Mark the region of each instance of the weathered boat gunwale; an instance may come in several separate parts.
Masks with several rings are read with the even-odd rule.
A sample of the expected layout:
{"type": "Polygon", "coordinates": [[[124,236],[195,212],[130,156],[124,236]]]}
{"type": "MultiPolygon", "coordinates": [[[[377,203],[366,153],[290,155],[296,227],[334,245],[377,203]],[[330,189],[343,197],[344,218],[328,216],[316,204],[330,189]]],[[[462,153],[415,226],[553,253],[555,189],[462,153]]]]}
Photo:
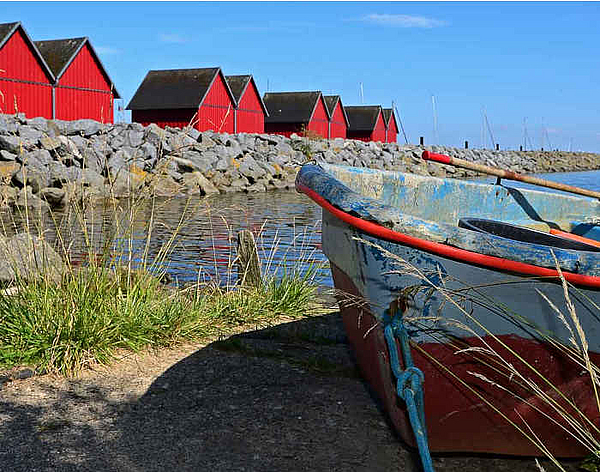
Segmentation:
{"type": "MultiPolygon", "coordinates": [[[[556,260],[566,280],[576,285],[600,289],[600,254],[593,252],[554,248],[537,244],[525,243],[489,234],[482,234],[444,223],[438,223],[402,214],[401,210],[354,191],[345,185],[318,165],[303,166],[297,177],[296,187],[325,209],[356,228],[387,240],[403,244],[457,260],[497,270],[529,276],[559,278],[556,268],[556,260]]],[[[579,197],[566,197],[578,201],[579,197]]],[[[327,166],[342,169],[344,166],[327,166]]]]}
{"type": "MultiPolygon", "coordinates": [[[[423,373],[424,415],[430,452],[469,452],[540,456],[540,442],[557,457],[582,457],[591,451],[556,425],[563,421],[557,411],[515,378],[544,379],[540,386],[544,390],[548,382],[577,406],[579,412],[595,424],[600,422],[589,377],[582,376],[581,365],[556,346],[570,346],[572,331],[553,311],[564,302],[565,292],[555,269],[466,250],[435,239],[419,228],[408,234],[398,230],[399,213],[414,210],[409,204],[395,208],[371,197],[368,178],[356,183],[351,175],[360,175],[362,169],[353,168],[347,175],[329,175],[326,170],[306,165],[297,176],[296,187],[322,207],[322,249],[329,260],[345,329],[363,375],[381,401],[389,418],[402,439],[412,446],[416,444],[407,407],[400,401],[396,383],[407,371],[398,376],[392,347],[387,342],[383,332],[400,318],[409,342],[412,363],[403,358],[401,368],[413,365],[423,373]],[[526,436],[514,426],[522,423],[536,435],[537,442],[526,436]],[[369,197],[359,194],[362,189],[369,197]]],[[[600,276],[562,272],[566,279],[579,287],[568,289],[581,327],[588,338],[588,354],[596,366],[600,355],[600,327],[597,309],[600,297],[600,276]]],[[[600,205],[589,212],[580,210],[579,215],[600,215],[600,205]]],[[[514,221],[499,212],[490,212],[502,221],[514,221]]],[[[597,257],[585,251],[569,251],[577,256],[597,257]]],[[[440,195],[434,183],[429,194],[434,200],[440,195]]],[[[401,190],[395,193],[404,197],[417,195],[401,190]]],[[[383,181],[376,178],[375,183],[383,191],[383,181]]],[[[592,234],[598,239],[598,226],[592,228],[592,234]]],[[[396,338],[396,349],[405,341],[396,338]]],[[[563,214],[570,209],[563,207],[556,214],[563,214]]],[[[481,202],[468,196],[474,206],[481,202]]],[[[556,250],[561,257],[570,252],[556,250]]],[[[514,239],[498,238],[514,244],[514,239]]],[[[539,201],[532,199],[534,210],[539,201]]]]}

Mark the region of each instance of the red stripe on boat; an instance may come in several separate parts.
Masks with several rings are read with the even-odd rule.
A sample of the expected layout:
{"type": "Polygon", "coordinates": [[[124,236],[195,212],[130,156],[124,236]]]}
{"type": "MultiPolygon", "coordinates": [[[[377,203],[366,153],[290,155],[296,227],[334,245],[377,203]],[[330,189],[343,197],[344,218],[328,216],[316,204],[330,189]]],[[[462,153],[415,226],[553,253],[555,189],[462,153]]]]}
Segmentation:
{"type": "MultiPolygon", "coordinates": [[[[352,226],[378,238],[407,245],[422,250],[460,261],[509,272],[531,276],[555,278],[559,278],[558,270],[546,268],[493,256],[486,255],[414,237],[386,228],[378,224],[355,217],[335,207],[315,191],[301,184],[297,184],[297,188],[333,215],[352,226]]],[[[578,274],[562,271],[564,278],[572,284],[589,287],[600,288],[600,277],[578,274]]]]}

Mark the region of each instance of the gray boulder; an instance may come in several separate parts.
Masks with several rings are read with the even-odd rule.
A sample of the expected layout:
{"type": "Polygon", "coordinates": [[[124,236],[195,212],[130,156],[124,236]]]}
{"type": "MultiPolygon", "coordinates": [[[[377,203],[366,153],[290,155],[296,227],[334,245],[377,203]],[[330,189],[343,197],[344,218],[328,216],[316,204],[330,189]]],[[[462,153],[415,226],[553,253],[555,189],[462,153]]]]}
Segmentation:
{"type": "Polygon", "coordinates": [[[42,167],[27,165],[23,165],[17,172],[12,175],[12,181],[13,185],[19,188],[29,187],[33,193],[38,193],[41,188],[50,186],[50,177],[46,167],[42,167]]]}
{"type": "Polygon", "coordinates": [[[184,153],[183,157],[193,162],[197,170],[206,174],[210,173],[213,169],[213,165],[219,160],[216,154],[210,151],[202,153],[192,151],[188,151],[184,153]]]}
{"type": "Polygon", "coordinates": [[[199,167],[191,160],[174,156],[170,156],[169,161],[176,164],[176,170],[184,174],[190,172],[195,172],[200,171],[199,167]]]}
{"type": "Polygon", "coordinates": [[[217,162],[214,164],[214,168],[216,171],[220,171],[222,172],[233,166],[233,158],[229,157],[224,157],[224,156],[219,158],[217,162]]]}
{"type": "Polygon", "coordinates": [[[225,148],[228,155],[234,158],[241,157],[243,154],[242,148],[238,142],[234,139],[229,139],[225,144],[225,148]]]}
{"type": "Polygon", "coordinates": [[[239,170],[240,174],[247,178],[251,184],[255,182],[267,173],[256,161],[252,156],[246,155],[240,162],[239,170]]]}
{"type": "Polygon", "coordinates": [[[0,150],[5,150],[18,155],[22,152],[25,144],[23,138],[11,135],[0,135],[0,150]]]}
{"type": "Polygon", "coordinates": [[[144,128],[144,142],[148,143],[158,148],[161,144],[161,143],[165,138],[165,131],[154,123],[153,123],[148,126],[144,128]]]}
{"type": "Polygon", "coordinates": [[[197,145],[197,141],[191,137],[180,132],[178,133],[169,135],[167,139],[168,144],[171,149],[171,153],[176,155],[183,156],[184,152],[196,147],[197,145]]]}
{"type": "Polygon", "coordinates": [[[68,135],[78,135],[88,137],[95,135],[102,131],[103,125],[95,120],[87,119],[79,119],[81,120],[70,121],[67,126],[66,133],[68,135]]]}
{"type": "Polygon", "coordinates": [[[206,150],[212,148],[216,145],[215,141],[211,138],[212,133],[204,132],[197,138],[197,141],[201,150],[206,150]]]}
{"type": "Polygon", "coordinates": [[[144,179],[140,176],[127,170],[121,169],[115,176],[110,178],[108,183],[111,194],[118,198],[124,198],[129,197],[137,193],[144,185],[144,179]]]}
{"type": "Polygon", "coordinates": [[[144,141],[144,131],[142,130],[132,129],[127,132],[127,140],[129,144],[129,146],[136,148],[140,146],[141,146],[144,141]]]}
{"type": "Polygon", "coordinates": [[[118,150],[110,156],[107,163],[107,167],[110,172],[113,176],[119,173],[120,171],[128,169],[130,162],[132,162],[132,158],[127,151],[123,150],[118,150]]]}
{"type": "Polygon", "coordinates": [[[112,129],[108,132],[107,141],[110,145],[113,150],[115,151],[119,150],[122,146],[129,145],[128,136],[128,132],[125,124],[120,123],[114,125],[112,129]]]}
{"type": "Polygon", "coordinates": [[[31,208],[40,209],[49,209],[49,204],[36,195],[33,194],[31,187],[27,186],[20,191],[17,196],[17,200],[15,201],[14,206],[19,209],[31,208]]]}
{"type": "Polygon", "coordinates": [[[51,120],[47,122],[49,131],[49,135],[53,136],[66,135],[69,127],[70,121],[58,120],[51,120]]]}
{"type": "Polygon", "coordinates": [[[56,283],[60,282],[62,275],[66,269],[66,266],[58,253],[45,241],[35,236],[24,233],[20,233],[10,238],[0,237],[0,284],[8,285],[18,281],[25,283],[40,279],[56,283]]]}
{"type": "Polygon", "coordinates": [[[149,142],[145,142],[139,147],[140,157],[144,160],[156,160],[158,157],[157,146],[149,142]]]}
{"type": "Polygon", "coordinates": [[[184,130],[185,134],[197,142],[201,135],[200,131],[197,130],[197,129],[190,127],[186,127],[184,130]]]}
{"type": "Polygon", "coordinates": [[[77,167],[67,167],[59,162],[54,162],[49,165],[50,186],[60,188],[64,187],[67,183],[76,183],[82,186],[99,187],[104,187],[104,177],[98,173],[91,169],[86,168],[82,169],[77,167]]]}
{"type": "Polygon", "coordinates": [[[103,174],[105,172],[107,160],[106,156],[102,153],[97,151],[94,147],[90,147],[82,151],[83,160],[82,167],[92,170],[99,174],[103,174]]]}
{"type": "Polygon", "coordinates": [[[18,128],[17,124],[14,119],[11,115],[0,114],[0,135],[13,135],[17,133],[18,128]]]}
{"type": "Polygon", "coordinates": [[[188,193],[195,193],[195,190],[199,190],[201,195],[207,195],[216,194],[220,193],[216,186],[206,178],[202,173],[198,172],[191,172],[183,175],[183,185],[188,189],[188,193]]]}
{"type": "Polygon", "coordinates": [[[22,154],[16,158],[17,161],[25,165],[29,165],[42,168],[46,166],[53,161],[52,157],[48,151],[44,149],[39,149],[22,154]]]}
{"type": "Polygon", "coordinates": [[[40,140],[40,144],[42,148],[48,151],[54,151],[58,152],[63,145],[61,141],[55,135],[54,137],[50,136],[43,136],[40,140]]]}
{"type": "Polygon", "coordinates": [[[76,146],[80,153],[84,153],[83,152],[89,145],[89,139],[79,135],[74,135],[69,137],[69,138],[76,146]]]}
{"type": "Polygon", "coordinates": [[[28,119],[26,120],[26,124],[42,132],[47,134],[48,130],[48,122],[45,118],[39,117],[34,117],[36,118],[28,119]]]}
{"type": "Polygon", "coordinates": [[[15,161],[17,156],[17,155],[8,151],[4,150],[0,150],[0,160],[3,161],[15,161]]]}
{"type": "Polygon", "coordinates": [[[97,172],[91,169],[81,169],[81,184],[92,187],[103,187],[105,182],[105,178],[97,172]]]}
{"type": "Polygon", "coordinates": [[[61,145],[57,150],[59,158],[64,162],[71,165],[76,162],[80,163],[84,160],[77,146],[71,139],[66,136],[61,135],[56,138],[60,141],[61,145]]]}
{"type": "Polygon", "coordinates": [[[37,145],[38,141],[43,135],[43,133],[34,127],[28,125],[24,125],[19,127],[19,136],[26,142],[31,146],[37,145]]]}
{"type": "Polygon", "coordinates": [[[160,197],[172,197],[182,195],[185,189],[185,187],[178,183],[169,175],[160,174],[162,175],[153,175],[148,182],[148,186],[151,194],[160,197]]]}
{"type": "Polygon", "coordinates": [[[62,188],[48,187],[40,190],[39,197],[49,203],[52,206],[60,206],[64,205],[66,198],[66,191],[62,188]]]}
{"type": "Polygon", "coordinates": [[[240,177],[232,181],[228,189],[229,190],[233,192],[239,192],[244,191],[248,188],[250,184],[247,178],[243,176],[240,177]]]}
{"type": "Polygon", "coordinates": [[[266,187],[264,183],[262,182],[257,182],[248,186],[246,189],[247,193],[264,192],[266,191],[266,187]]]}

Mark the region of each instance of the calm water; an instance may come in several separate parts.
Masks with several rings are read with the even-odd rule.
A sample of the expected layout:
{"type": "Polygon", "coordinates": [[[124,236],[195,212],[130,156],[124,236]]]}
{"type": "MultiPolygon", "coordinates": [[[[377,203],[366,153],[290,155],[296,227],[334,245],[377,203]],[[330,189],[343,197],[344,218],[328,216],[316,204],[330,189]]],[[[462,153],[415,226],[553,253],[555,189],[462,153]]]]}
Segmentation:
{"type": "MultiPolygon", "coordinates": [[[[104,246],[112,240],[114,250],[133,255],[132,262],[138,264],[146,252],[150,261],[161,257],[161,247],[172,246],[165,264],[172,278],[182,282],[217,280],[223,284],[235,281],[234,261],[237,231],[248,228],[256,235],[264,270],[277,273],[294,270],[306,271],[311,265],[319,264],[319,282],[328,285],[332,285],[326,260],[320,250],[321,234],[320,223],[321,209],[305,196],[292,191],[277,191],[257,194],[232,194],[195,200],[177,199],[156,202],[154,208],[150,203],[132,208],[122,201],[120,209],[97,209],[86,213],[88,221],[84,232],[77,214],[57,214],[52,218],[47,217],[36,228],[57,245],[62,244],[56,234],[61,234],[65,241],[72,241],[69,250],[75,262],[83,262],[89,257],[96,257],[104,251],[104,246]],[[173,231],[179,226],[178,235],[172,240],[173,231]],[[154,230],[147,234],[150,223],[154,230]]],[[[542,178],[600,191],[600,171],[574,173],[542,174],[542,178]]],[[[15,232],[24,223],[6,215],[0,216],[6,227],[14,227],[9,232],[15,232]]],[[[503,181],[507,185],[530,187],[525,184],[503,181]]]]}

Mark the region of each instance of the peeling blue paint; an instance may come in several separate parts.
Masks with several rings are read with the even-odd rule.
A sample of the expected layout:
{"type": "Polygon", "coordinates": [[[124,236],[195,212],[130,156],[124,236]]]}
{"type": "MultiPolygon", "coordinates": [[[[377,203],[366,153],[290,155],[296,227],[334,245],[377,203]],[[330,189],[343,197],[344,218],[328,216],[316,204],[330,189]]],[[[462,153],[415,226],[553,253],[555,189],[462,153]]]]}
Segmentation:
{"type": "Polygon", "coordinates": [[[463,217],[492,219],[543,230],[557,228],[600,241],[600,202],[591,199],[532,190],[519,189],[498,185],[448,179],[441,179],[394,172],[319,163],[319,165],[306,165],[298,173],[297,182],[315,191],[335,207],[367,221],[371,221],[401,233],[487,255],[548,268],[555,268],[554,253],[562,270],[600,277],[600,253],[553,248],[539,244],[527,243],[457,227],[458,220],[463,217]]]}

